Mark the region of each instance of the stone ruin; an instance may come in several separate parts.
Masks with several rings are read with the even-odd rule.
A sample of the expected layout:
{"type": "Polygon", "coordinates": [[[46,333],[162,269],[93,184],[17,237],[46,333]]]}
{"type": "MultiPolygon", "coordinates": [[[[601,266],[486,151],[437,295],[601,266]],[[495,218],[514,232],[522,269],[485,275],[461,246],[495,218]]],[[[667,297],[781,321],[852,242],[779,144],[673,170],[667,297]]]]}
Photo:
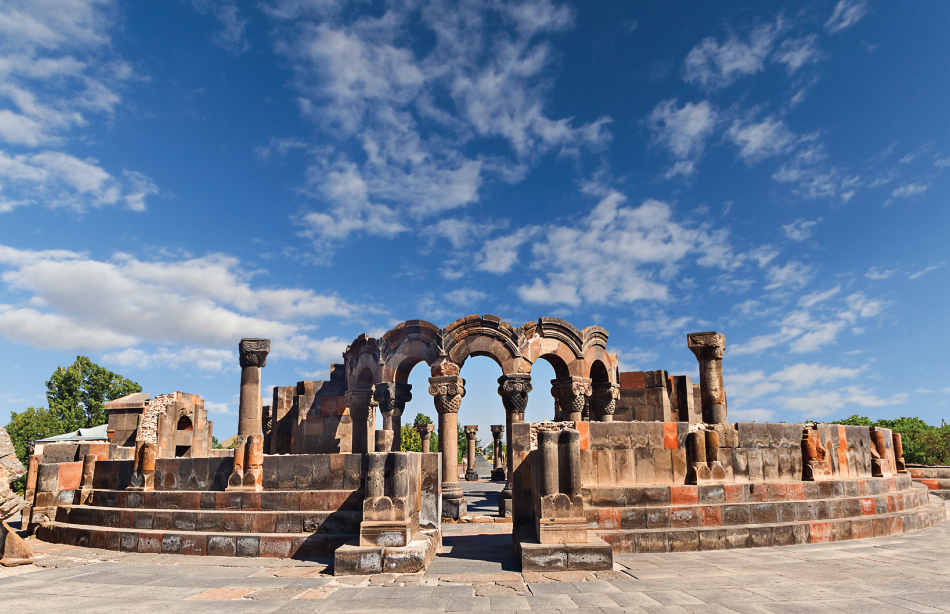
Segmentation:
{"type": "Polygon", "coordinates": [[[110,441],[122,447],[136,447],[141,441],[157,446],[157,456],[165,457],[203,458],[212,453],[212,422],[208,420],[203,399],[198,395],[176,392],[152,397],[145,393],[135,393],[106,403],[105,408],[109,413],[107,432],[110,441]]]}
{"type": "MultiPolygon", "coordinates": [[[[663,371],[621,372],[616,355],[607,350],[608,333],[600,327],[577,328],[558,318],[543,318],[516,328],[494,316],[467,316],[442,329],[422,320],[407,321],[378,338],[361,335],[345,350],[342,363],[331,366],[329,381],[307,381],[274,389],[268,406],[260,397],[261,375],[270,347],[266,339],[243,339],[239,345],[242,372],[237,448],[202,457],[172,455],[160,420],[155,442],[130,437],[127,421],[111,443],[79,445],[72,455],[52,450],[31,458],[26,495],[30,528],[45,540],[124,551],[264,557],[334,556],[334,574],[403,573],[425,570],[441,543],[441,520],[465,518],[467,512],[457,463],[458,414],[467,386],[460,373],[469,356],[489,356],[501,369],[497,390],[505,410],[505,423],[491,427],[496,452],[505,434],[507,455],[497,454],[492,478],[505,481],[498,514],[510,517],[523,570],[610,570],[614,553],[698,551],[859,539],[921,530],[945,519],[945,507],[929,500],[926,485],[914,483],[903,462],[900,437],[887,429],[819,424],[729,422],[722,366],[726,338],[715,332],[689,334],[686,345],[699,362],[699,382],[663,371]],[[400,452],[402,411],[412,396],[409,372],[422,362],[430,373],[428,391],[438,413],[439,451],[428,451],[433,425],[418,426],[424,452],[400,452]],[[530,372],[539,359],[553,365],[551,421],[524,423],[528,395],[536,389],[530,372]]],[[[123,405],[135,405],[137,429],[148,404],[145,399],[126,399],[123,405]]],[[[465,429],[473,457],[475,430],[465,429]]]]}

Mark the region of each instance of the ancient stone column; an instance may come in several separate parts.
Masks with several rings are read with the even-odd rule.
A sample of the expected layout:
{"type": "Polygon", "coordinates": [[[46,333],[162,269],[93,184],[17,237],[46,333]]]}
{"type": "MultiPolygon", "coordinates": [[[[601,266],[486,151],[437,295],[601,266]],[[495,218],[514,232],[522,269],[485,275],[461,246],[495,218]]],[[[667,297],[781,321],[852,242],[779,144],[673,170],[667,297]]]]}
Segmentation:
{"type": "Polygon", "coordinates": [[[892,435],[893,446],[895,455],[896,469],[898,473],[907,473],[905,460],[903,454],[902,435],[897,432],[893,432],[892,435]]]}
{"type": "Polygon", "coordinates": [[[616,403],[620,396],[619,384],[615,384],[608,382],[592,384],[592,394],[590,398],[591,414],[592,419],[604,422],[609,422],[613,420],[613,416],[616,410],[616,403]]]}
{"type": "Polygon", "coordinates": [[[265,366],[270,346],[270,339],[253,339],[245,338],[240,341],[239,346],[240,363],[242,370],[239,409],[238,436],[262,435],[262,403],[260,394],[261,376],[260,370],[265,366]]]}
{"type": "Polygon", "coordinates": [[[504,425],[491,425],[491,430],[493,438],[493,467],[491,475],[491,480],[496,481],[500,481],[505,479],[506,475],[504,463],[501,438],[504,431],[504,425]]]}
{"type": "Polygon", "coordinates": [[[395,383],[395,407],[392,420],[394,436],[393,443],[393,451],[401,451],[401,418],[404,412],[406,403],[412,400],[411,390],[412,386],[407,383],[395,383]]]}
{"type": "Polygon", "coordinates": [[[458,425],[457,416],[464,393],[464,379],[458,376],[458,367],[447,362],[433,367],[433,373],[455,373],[446,375],[440,375],[429,378],[429,394],[433,396],[436,408],[439,415],[439,442],[442,455],[442,466],[443,482],[442,486],[443,508],[443,517],[457,519],[466,514],[465,501],[458,478],[458,460],[457,453],[458,425]]]}
{"type": "Polygon", "coordinates": [[[513,470],[512,449],[512,425],[524,423],[524,414],[528,399],[528,394],[533,390],[530,374],[519,374],[504,375],[498,378],[498,393],[501,397],[506,411],[506,438],[507,450],[505,459],[507,483],[500,496],[499,503],[499,515],[503,517],[512,517],[512,474],[513,470]]]}
{"type": "Polygon", "coordinates": [[[465,475],[466,481],[478,481],[479,477],[476,468],[476,458],[477,454],[476,443],[476,438],[478,427],[477,425],[465,425],[464,430],[467,439],[468,461],[468,468],[465,475]]]}
{"type": "Polygon", "coordinates": [[[421,424],[415,426],[415,430],[419,433],[421,440],[423,453],[430,453],[430,442],[431,436],[435,428],[433,424],[421,424]]]}
{"type": "Polygon", "coordinates": [[[352,422],[352,453],[368,453],[375,449],[374,429],[369,427],[375,417],[374,413],[376,404],[373,398],[373,389],[355,389],[346,391],[345,400],[352,422]]]}
{"type": "Polygon", "coordinates": [[[537,485],[542,496],[555,494],[559,493],[558,450],[558,441],[560,437],[560,430],[539,430],[537,434],[538,438],[538,445],[539,459],[541,463],[541,483],[537,485]]]}
{"type": "Polygon", "coordinates": [[[393,422],[393,416],[396,409],[396,396],[394,383],[381,383],[376,385],[373,394],[373,399],[378,403],[379,409],[383,419],[382,431],[393,431],[394,427],[393,422]]]}
{"type": "Polygon", "coordinates": [[[688,334],[688,346],[698,359],[699,363],[702,410],[703,421],[708,424],[728,424],[726,394],[723,383],[722,368],[722,361],[725,345],[724,335],[713,332],[692,333],[688,334]]]}
{"type": "Polygon", "coordinates": [[[578,422],[582,420],[583,410],[588,397],[592,395],[591,379],[573,376],[551,380],[552,386],[552,395],[556,397],[562,414],[562,420],[578,422]]]}

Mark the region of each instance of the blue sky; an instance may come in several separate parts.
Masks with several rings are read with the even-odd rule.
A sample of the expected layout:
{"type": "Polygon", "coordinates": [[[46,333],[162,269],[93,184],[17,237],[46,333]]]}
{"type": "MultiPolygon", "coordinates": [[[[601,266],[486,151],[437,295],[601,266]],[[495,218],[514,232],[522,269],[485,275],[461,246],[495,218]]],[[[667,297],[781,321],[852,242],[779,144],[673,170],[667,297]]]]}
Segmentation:
{"type": "MultiPolygon", "coordinates": [[[[950,385],[946,370],[950,156],[950,6],[943,2],[890,3],[852,0],[791,3],[337,2],[326,0],[114,2],[107,0],[7,0],[0,5],[0,344],[7,359],[0,381],[0,416],[45,402],[45,379],[80,354],[137,381],[153,394],[182,390],[204,396],[221,439],[235,432],[239,376],[235,344],[244,335],[273,339],[264,386],[321,378],[359,333],[380,334],[401,320],[421,318],[442,326],[469,313],[494,313],[517,325],[547,315],[606,328],[626,370],[660,369],[697,376],[684,334],[713,328],[726,335],[725,379],[731,418],[760,420],[915,415],[937,424],[947,415],[950,385]]],[[[475,358],[462,369],[469,386],[459,422],[483,426],[504,421],[494,381],[501,372],[488,358],[475,358]]],[[[527,419],[550,417],[549,366],[539,363],[527,419]]],[[[410,375],[416,394],[406,411],[434,414],[423,367],[410,375]]]]}

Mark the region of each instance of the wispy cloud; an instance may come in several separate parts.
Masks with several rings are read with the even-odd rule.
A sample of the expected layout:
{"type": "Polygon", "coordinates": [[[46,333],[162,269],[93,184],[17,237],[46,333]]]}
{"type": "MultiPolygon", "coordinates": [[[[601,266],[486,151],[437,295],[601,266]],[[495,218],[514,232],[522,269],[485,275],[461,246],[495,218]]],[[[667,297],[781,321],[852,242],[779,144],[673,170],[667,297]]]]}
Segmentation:
{"type": "Polygon", "coordinates": [[[775,24],[763,24],[754,28],[744,40],[734,34],[721,43],[712,37],[704,39],[690,51],[685,60],[682,71],[683,80],[688,83],[695,84],[707,90],[713,90],[728,86],[740,77],[757,73],[763,70],[764,61],[772,49],[778,34],[785,26],[780,19],[775,24]]]}
{"type": "Polygon", "coordinates": [[[784,64],[788,73],[791,74],[795,72],[804,65],[820,61],[824,57],[816,42],[817,35],[813,34],[801,38],[785,40],[776,52],[772,56],[774,61],[784,64]]]}
{"type": "Polygon", "coordinates": [[[822,221],[822,217],[815,220],[808,221],[799,219],[790,224],[782,226],[783,232],[788,239],[798,242],[802,242],[811,237],[812,230],[816,225],[822,221]]]}
{"type": "Polygon", "coordinates": [[[845,29],[856,23],[868,13],[867,0],[839,0],[834,9],[831,15],[824,25],[825,30],[830,33],[835,33],[845,29]]]}
{"type": "Polygon", "coordinates": [[[885,269],[881,267],[873,267],[864,274],[868,279],[877,280],[887,279],[891,277],[891,276],[900,269],[885,269]]]}
{"type": "Polygon", "coordinates": [[[688,176],[696,172],[696,163],[701,156],[707,139],[713,133],[718,117],[718,113],[707,100],[696,103],[686,103],[680,108],[675,98],[658,103],[651,113],[647,121],[652,134],[652,142],[667,149],[675,161],[674,165],[667,171],[666,178],[681,175],[688,176]]]}
{"type": "Polygon", "coordinates": [[[919,271],[909,274],[909,279],[913,280],[917,279],[930,272],[938,269],[945,265],[944,261],[939,263],[932,264],[925,268],[919,271]]]}

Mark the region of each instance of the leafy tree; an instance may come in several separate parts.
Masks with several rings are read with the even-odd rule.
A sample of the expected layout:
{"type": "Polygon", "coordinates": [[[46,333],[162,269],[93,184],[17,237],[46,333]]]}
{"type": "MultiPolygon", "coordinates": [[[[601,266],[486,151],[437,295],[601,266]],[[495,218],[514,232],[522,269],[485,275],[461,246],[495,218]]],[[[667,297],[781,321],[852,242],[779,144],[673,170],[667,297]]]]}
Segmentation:
{"type": "MultiPolygon", "coordinates": [[[[27,467],[33,444],[36,440],[106,423],[109,418],[103,404],[111,400],[142,391],[140,385],[105,369],[80,356],[69,368],[58,367],[46,383],[49,408],[28,407],[24,412],[12,412],[10,423],[5,427],[13,442],[19,460],[27,467]]],[[[14,483],[14,488],[19,488],[20,493],[25,485],[25,476],[14,483]]]]}
{"type": "Polygon", "coordinates": [[[212,448],[215,449],[222,449],[222,447],[218,439],[212,435],[211,439],[212,441],[212,448]]]}
{"type": "Polygon", "coordinates": [[[105,424],[108,420],[108,415],[104,408],[104,402],[142,391],[142,387],[138,384],[97,365],[87,358],[81,356],[68,368],[58,367],[46,384],[49,408],[58,418],[65,432],[105,424]]]}
{"type": "MultiPolygon", "coordinates": [[[[401,444],[400,449],[403,451],[409,451],[422,452],[422,441],[418,431],[414,428],[418,425],[429,424],[433,423],[429,417],[421,413],[417,413],[411,425],[403,425],[401,428],[401,444]]],[[[430,451],[434,452],[439,451],[438,436],[435,431],[430,438],[430,451]]]]}

